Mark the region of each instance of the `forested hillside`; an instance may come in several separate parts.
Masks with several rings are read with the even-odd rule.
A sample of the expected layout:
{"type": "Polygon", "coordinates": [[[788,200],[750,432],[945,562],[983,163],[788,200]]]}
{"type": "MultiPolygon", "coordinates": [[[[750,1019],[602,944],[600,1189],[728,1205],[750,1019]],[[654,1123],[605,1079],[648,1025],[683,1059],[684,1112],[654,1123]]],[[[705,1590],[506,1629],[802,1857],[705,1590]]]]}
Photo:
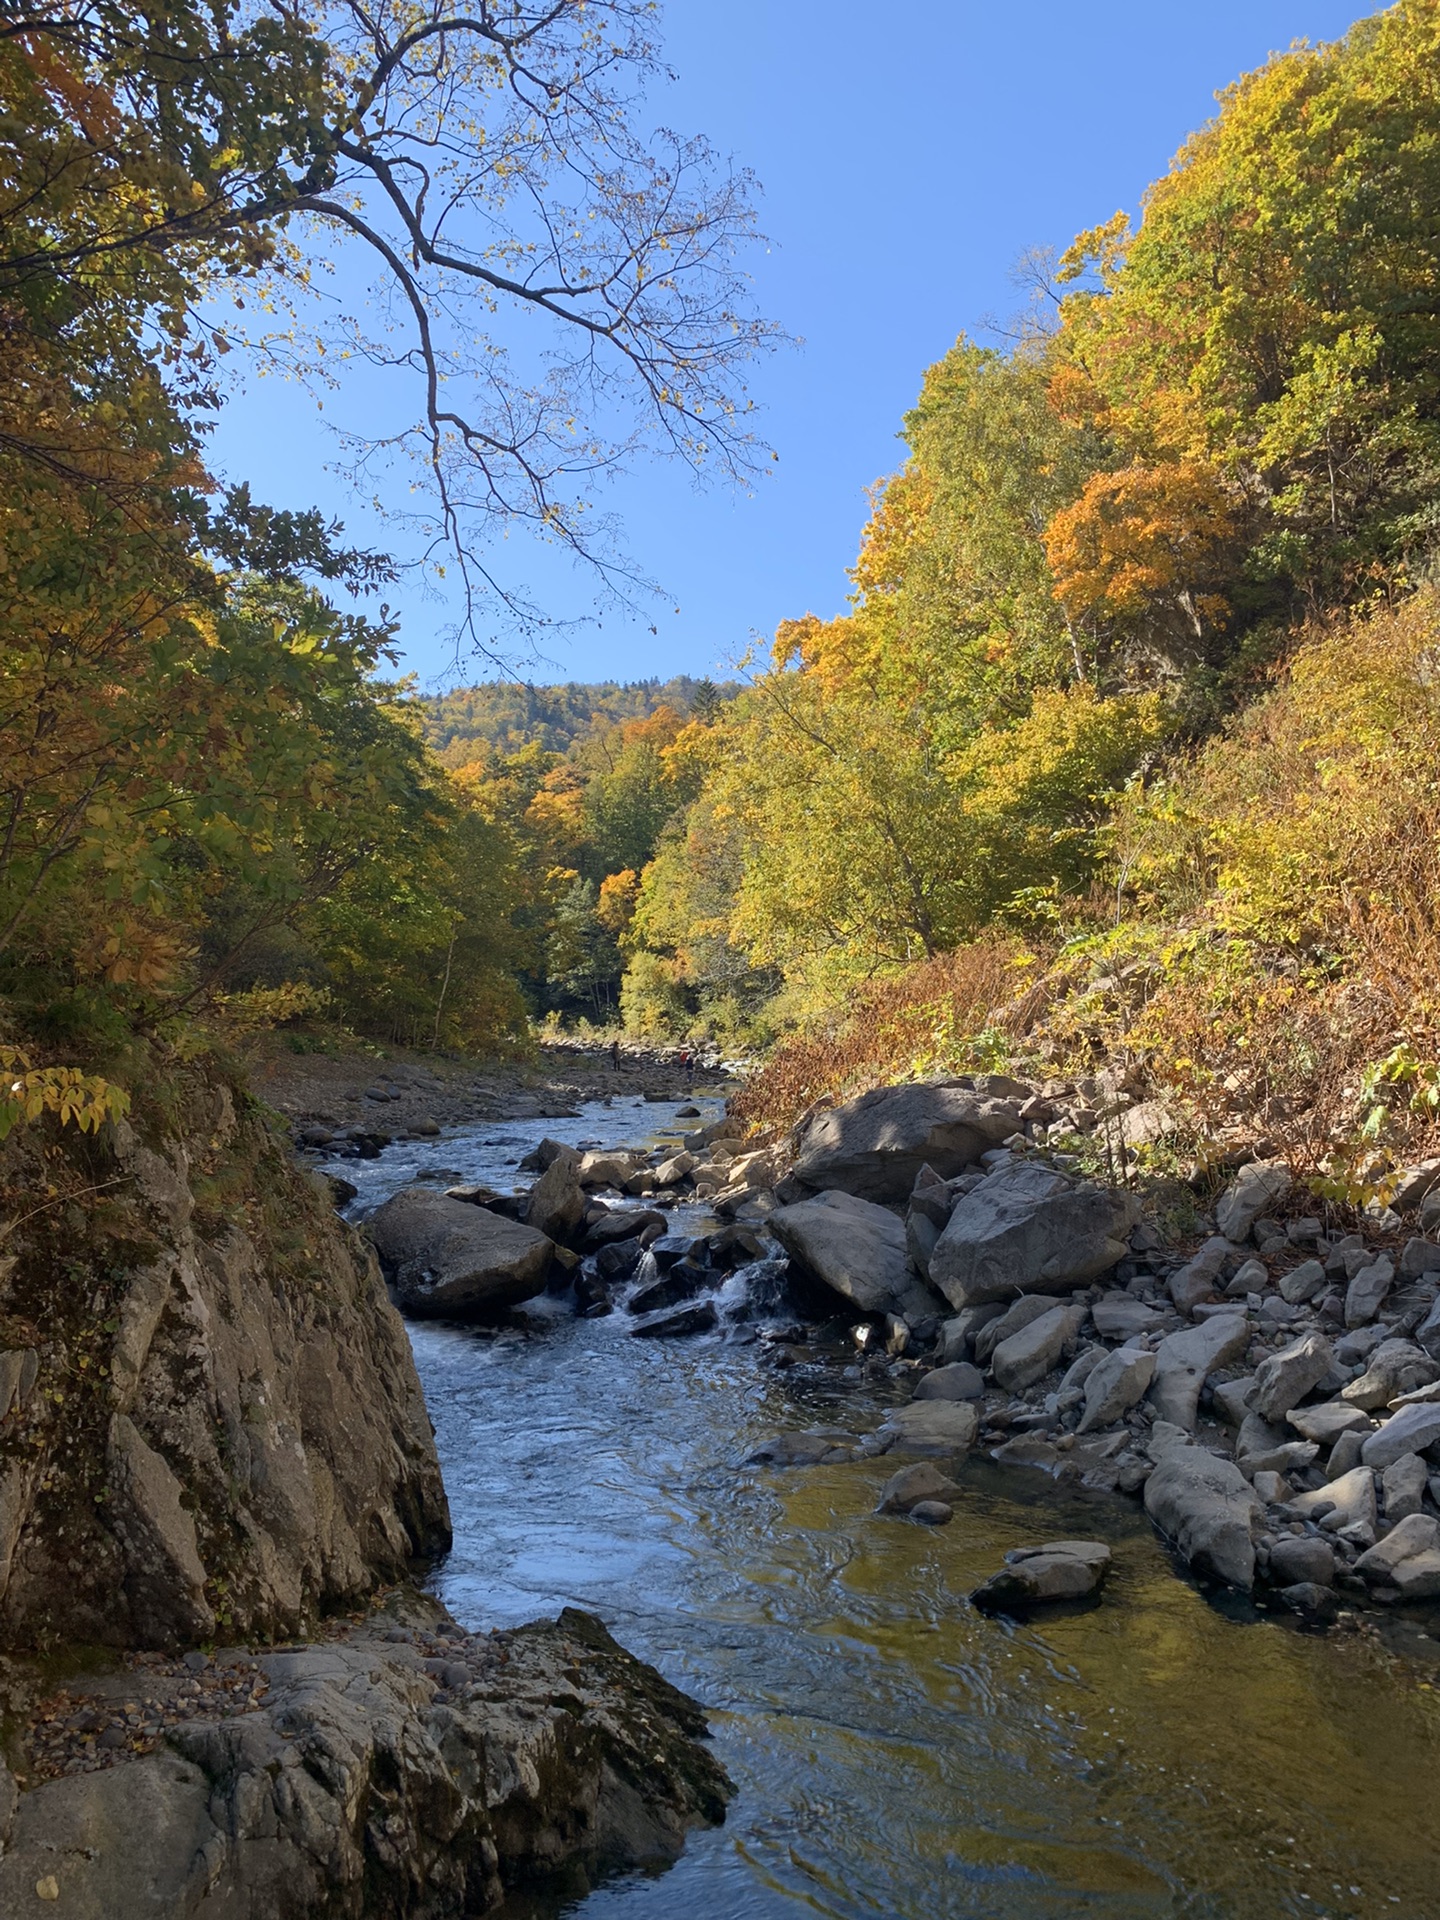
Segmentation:
{"type": "Polygon", "coordinates": [[[425,738],[444,765],[461,766],[484,746],[509,754],[535,744],[547,753],[565,753],[582,744],[598,731],[630,721],[648,719],[663,706],[707,717],[740,689],[733,682],[718,687],[712,681],[681,674],[666,681],[609,682],[544,685],[496,680],[420,699],[425,738]]]}
{"type": "MultiPolygon", "coordinates": [[[[303,1018],[415,1043],[495,1047],[547,1015],[782,1049],[772,1115],[848,1076],[1024,1049],[1134,1057],[1199,1100],[1246,1101],[1278,1124],[1426,1125],[1437,1094],[1434,648],[1440,484],[1440,0],[1401,0],[1332,46],[1296,48],[1235,84],[1130,220],[1119,214],[1074,241],[1020,339],[1003,349],[964,338],[924,376],[899,469],[876,486],[842,618],[789,620],[747,684],[486,685],[426,700],[386,679],[398,633],[378,604],[394,568],[312,514],[276,514],[206,474],[203,430],[231,340],[192,321],[215,288],[271,299],[296,204],[345,226],[319,175],[371,161],[337,132],[321,165],[309,74],[363,53],[258,27],[178,95],[177,45],[211,46],[203,16],[87,16],[89,40],[35,26],[0,40],[0,81],[24,142],[0,137],[4,702],[0,717],[0,984],[27,1101],[43,1105],[130,1035],[303,1018]],[[207,211],[176,222],[177,193],[207,211]]],[[[653,322],[694,325],[699,385],[731,377],[719,309],[698,303],[653,322]]],[[[730,188],[690,208],[700,273],[744,227],[730,188]]],[[[469,434],[427,455],[441,524],[458,525],[469,434]]],[[[671,428],[669,378],[625,345],[626,364],[671,428]]],[[[569,11],[525,27],[569,75],[569,11]]],[[[562,516],[562,505],[502,500],[513,447],[486,512],[562,516]]],[[[605,62],[558,87],[601,87],[605,62]]]]}
{"type": "Polygon", "coordinates": [[[1438,1098],[1435,654],[1440,620],[1440,6],[1404,0],[1330,47],[1294,49],[1236,84],[1146,197],[1140,221],[1107,220],[1065,251],[1027,336],[1004,352],[963,338],[927,375],[904,428],[908,459],[876,488],[843,618],[782,624],[766,669],[693,748],[698,792],[642,875],[629,927],[625,1011],[641,1030],[682,1031],[693,1020],[767,1038],[801,1024],[754,1103],[776,1119],[844,1079],[991,1057],[1129,1060],[1213,1110],[1316,1142],[1352,1125],[1377,1135],[1428,1126],[1438,1098]]]}
{"type": "MultiPolygon", "coordinates": [[[[393,394],[418,417],[386,443],[387,457],[415,456],[414,509],[458,582],[459,642],[500,630],[518,645],[544,621],[494,569],[487,544],[509,524],[538,524],[602,577],[613,560],[586,516],[595,474],[655,443],[688,465],[744,472],[750,456],[739,370],[768,331],[747,312],[737,257],[749,230],[746,187],[697,142],[637,134],[627,118],[656,58],[642,6],[480,7],[474,19],[341,7],[314,12],[33,1],[0,19],[0,1043],[13,1077],[0,1128],[50,1109],[92,1125],[123,1107],[145,1049],[302,1019],[409,1043],[487,1048],[529,1035],[524,983],[583,976],[583,1005],[604,1005],[593,964],[564,946],[571,893],[593,907],[609,871],[649,860],[652,815],[687,798],[686,775],[662,770],[633,806],[595,797],[595,820],[616,818],[613,854],[592,856],[563,781],[551,779],[557,752],[574,748],[623,785],[645,789],[624,724],[670,741],[703,686],[560,691],[523,767],[504,758],[519,738],[498,705],[488,726],[501,759],[474,767],[476,704],[448,716],[446,740],[466,742],[454,777],[425,743],[429,711],[393,679],[398,628],[382,603],[397,563],[353,548],[320,514],[275,512],[207,470],[207,424],[234,395],[233,366],[324,383],[326,354],[392,356],[394,338],[309,297],[339,247],[362,248],[361,275],[392,289],[414,335],[393,394]],[[574,290],[562,301],[495,271],[492,250],[517,247],[574,290]],[[503,309],[545,359],[539,387],[486,331],[503,309]],[[544,828],[527,825],[528,783],[546,792],[544,828]],[[420,151],[436,204],[408,197],[420,151]]],[[[581,946],[604,929],[572,913],[581,946]]]]}

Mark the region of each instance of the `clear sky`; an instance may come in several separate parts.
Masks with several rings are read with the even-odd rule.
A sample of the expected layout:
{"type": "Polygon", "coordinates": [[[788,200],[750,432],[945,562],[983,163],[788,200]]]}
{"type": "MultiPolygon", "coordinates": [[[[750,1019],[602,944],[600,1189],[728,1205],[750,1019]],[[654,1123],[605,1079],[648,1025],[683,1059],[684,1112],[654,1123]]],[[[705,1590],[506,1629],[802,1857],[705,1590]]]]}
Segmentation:
{"type": "MultiPolygon", "coordinates": [[[[1296,39],[1334,39],[1360,15],[1353,0],[1035,0],[1008,6],[974,0],[915,0],[883,7],[854,0],[667,0],[663,41],[679,81],[653,100],[654,122],[702,133],[761,178],[760,220],[773,245],[752,260],[757,305],[803,343],[761,364],[751,384],[779,462],[751,495],[695,490],[684,470],[664,463],[639,469],[608,490],[640,566],[667,594],[635,621],[614,615],[555,639],[521,673],[536,680],[664,677],[720,671],[783,618],[842,610],[870,483],[903,457],[895,434],[927,366],[965,332],[1020,305],[1010,270],[1024,249],[1055,244],[1135,203],[1188,133],[1213,114],[1215,91],[1296,39]]],[[[211,446],[211,465],[276,506],[320,505],[345,519],[352,535],[404,549],[324,467],[334,454],[312,399],[273,380],[255,383],[226,408],[211,446]]],[[[482,668],[453,671],[444,604],[415,584],[399,592],[406,663],[426,687],[488,677],[482,668]]],[[[501,552],[500,565],[558,613],[584,604],[579,582],[559,558],[516,539],[501,552]]],[[[325,403],[329,418],[356,417],[375,396],[344,388],[325,403]]]]}

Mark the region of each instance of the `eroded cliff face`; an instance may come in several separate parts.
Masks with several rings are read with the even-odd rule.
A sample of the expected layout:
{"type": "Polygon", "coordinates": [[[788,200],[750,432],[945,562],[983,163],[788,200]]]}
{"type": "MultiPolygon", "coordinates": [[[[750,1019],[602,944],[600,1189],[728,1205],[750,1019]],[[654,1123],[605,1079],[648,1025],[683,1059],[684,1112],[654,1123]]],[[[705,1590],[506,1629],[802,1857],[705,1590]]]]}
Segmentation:
{"type": "Polygon", "coordinates": [[[374,1258],[266,1126],[262,1111],[216,1076],[176,1068],[163,1096],[137,1101],[137,1116],[95,1141],[28,1137],[10,1144],[2,1163],[0,1266],[0,1645],[20,1650],[72,1640],[137,1648],[181,1645],[218,1636],[295,1636],[323,1611],[358,1601],[449,1545],[449,1517],[430,1425],[402,1323],[388,1299],[374,1258]]]}

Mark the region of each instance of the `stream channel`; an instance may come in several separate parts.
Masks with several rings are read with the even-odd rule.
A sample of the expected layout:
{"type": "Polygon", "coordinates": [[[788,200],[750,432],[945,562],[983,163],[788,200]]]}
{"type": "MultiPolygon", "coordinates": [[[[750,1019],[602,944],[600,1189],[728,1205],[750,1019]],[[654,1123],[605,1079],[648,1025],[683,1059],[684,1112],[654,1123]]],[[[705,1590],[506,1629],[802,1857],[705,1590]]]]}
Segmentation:
{"type": "MultiPolygon", "coordinates": [[[[1440,1690],[1440,1643],[1412,1619],[1358,1632],[1307,1633],[1255,1609],[1214,1605],[1177,1573],[1136,1502],[1059,1492],[1038,1475],[972,1460],[952,1524],[935,1530],[873,1513],[892,1460],[776,1472],[740,1464],[765,1434],[820,1423],[863,1432],[877,1424],[886,1389],[840,1379],[840,1366],[783,1372],[764,1362],[754,1321],[687,1341],[633,1339],[624,1313],[578,1320],[567,1301],[541,1298],[500,1331],[412,1321],[409,1329],[449,1491],[456,1545],[431,1584],[468,1629],[515,1625],[573,1604],[599,1613],[623,1643],[705,1704],[719,1755],[740,1789],[724,1828],[696,1834],[670,1870],[507,1905],[507,1920],[798,1920],[809,1914],[844,1920],[1069,1920],[1070,1916],[1271,1920],[1272,1915],[1440,1917],[1440,1690]],[[1013,1625],[981,1617],[963,1598],[1014,1545],[1077,1535],[1109,1540],[1116,1562],[1102,1605],[1013,1625]]],[[[681,1129],[675,1105],[616,1099],[566,1119],[490,1122],[333,1167],[361,1188],[355,1218],[416,1180],[519,1185],[518,1161],[544,1134],[576,1145],[641,1146],[681,1129]]],[[[676,1230],[704,1209],[675,1209],[676,1230]]]]}

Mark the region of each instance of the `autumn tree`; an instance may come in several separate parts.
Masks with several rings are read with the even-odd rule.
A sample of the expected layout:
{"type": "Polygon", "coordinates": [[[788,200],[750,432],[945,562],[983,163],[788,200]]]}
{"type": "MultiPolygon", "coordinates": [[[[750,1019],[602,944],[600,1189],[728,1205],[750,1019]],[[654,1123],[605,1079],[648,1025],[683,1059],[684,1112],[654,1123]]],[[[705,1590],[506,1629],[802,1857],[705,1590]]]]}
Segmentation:
{"type": "Polygon", "coordinates": [[[128,0],[17,0],[0,22],[0,104],[24,137],[0,135],[0,301],[17,299],[71,328],[127,328],[133,346],[157,327],[176,380],[194,387],[232,342],[249,343],[279,363],[313,371],[318,357],[353,354],[416,376],[415,422],[382,442],[355,444],[355,459],[415,458],[429,486],[431,544],[458,559],[469,640],[489,644],[477,616],[487,598],[527,624],[538,612],[492,570],[485,542],[500,523],[521,521],[605,570],[614,558],[613,529],[592,511],[595,476],[647,448],[736,473],[753,457],[741,370],[769,333],[746,309],[738,255],[751,233],[747,178],[719,166],[703,141],[636,130],[642,89],[660,73],[649,0],[482,0],[459,14],[437,1],[367,7],[345,0],[306,10],[128,0]],[[344,242],[364,249],[367,272],[390,289],[393,329],[305,300],[316,250],[344,242]],[[278,298],[297,310],[297,332],[263,338],[264,305],[278,298]],[[224,287],[234,296],[234,320],[197,326],[198,304],[224,287]]]}

